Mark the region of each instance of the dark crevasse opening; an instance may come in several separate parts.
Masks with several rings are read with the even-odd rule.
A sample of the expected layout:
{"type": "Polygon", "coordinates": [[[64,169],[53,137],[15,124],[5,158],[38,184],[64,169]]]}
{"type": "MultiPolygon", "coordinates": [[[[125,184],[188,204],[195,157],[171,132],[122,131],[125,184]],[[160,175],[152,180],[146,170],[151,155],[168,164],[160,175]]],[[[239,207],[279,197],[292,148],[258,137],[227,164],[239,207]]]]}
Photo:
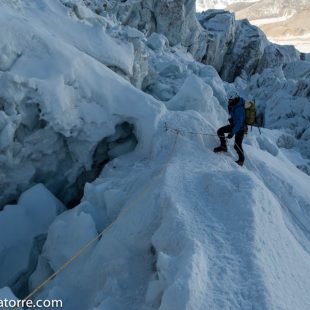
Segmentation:
{"type": "Polygon", "coordinates": [[[8,285],[11,289],[14,294],[21,299],[29,294],[28,284],[29,278],[33,272],[34,272],[37,265],[39,255],[42,253],[43,246],[46,239],[47,234],[40,234],[34,238],[32,246],[30,253],[29,258],[28,268],[22,273],[20,275],[13,283],[8,283],[8,285]]]}
{"type": "Polygon", "coordinates": [[[58,197],[66,204],[68,208],[72,208],[78,204],[82,198],[84,193],[84,185],[88,182],[94,181],[100,174],[105,165],[112,159],[133,151],[136,147],[138,143],[137,137],[134,133],[135,129],[134,125],[127,122],[123,122],[117,126],[114,134],[101,140],[97,145],[93,153],[92,163],[91,168],[86,171],[85,167],[77,178],[74,184],[64,190],[58,197]]]}
{"type": "MultiPolygon", "coordinates": [[[[84,193],[84,187],[85,183],[94,181],[100,174],[105,165],[111,160],[122,155],[132,152],[136,147],[138,143],[138,140],[134,132],[136,127],[128,122],[124,122],[116,126],[114,134],[103,139],[98,143],[94,150],[92,158],[92,164],[89,170],[84,169],[77,178],[75,182],[69,186],[63,188],[63,191],[55,194],[68,208],[72,208],[78,205],[84,193]]],[[[32,247],[30,251],[28,266],[13,282],[7,284],[12,290],[14,294],[20,298],[22,298],[29,293],[28,281],[30,276],[34,271],[37,265],[38,259],[46,239],[46,234],[42,234],[34,238],[32,247]]]]}

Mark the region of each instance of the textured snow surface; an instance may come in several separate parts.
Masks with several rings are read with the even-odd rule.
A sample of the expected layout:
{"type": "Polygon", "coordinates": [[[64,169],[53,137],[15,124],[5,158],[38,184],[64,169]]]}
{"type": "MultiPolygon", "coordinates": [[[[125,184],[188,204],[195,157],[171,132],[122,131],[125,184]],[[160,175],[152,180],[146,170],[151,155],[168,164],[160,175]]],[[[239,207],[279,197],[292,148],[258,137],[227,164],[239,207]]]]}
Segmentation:
{"type": "MultiPolygon", "coordinates": [[[[211,151],[218,141],[213,137],[194,136],[184,133],[176,141],[175,133],[160,131],[155,135],[152,152],[147,159],[131,162],[126,156],[109,164],[95,182],[86,186],[84,200],[77,210],[68,211],[57,218],[49,231],[48,238],[41,257],[51,265],[54,261],[63,262],[68,255],[74,253],[77,246],[85,241],[85,235],[92,237],[96,219],[104,217],[107,223],[97,224],[99,230],[113,220],[120,210],[125,212],[103,238],[41,292],[38,297],[60,297],[65,300],[67,309],[175,309],[231,309],[245,309],[251,307],[262,309],[292,309],[297,304],[299,309],[308,309],[310,302],[307,292],[309,287],[309,237],[304,227],[309,227],[309,177],[289,162],[275,143],[276,139],[271,132],[264,130],[263,137],[253,132],[245,147],[249,159],[242,170],[232,160],[235,155],[216,155],[211,151]],[[93,205],[94,213],[87,210],[93,205]],[[75,230],[85,232],[77,235],[75,230]],[[90,213],[94,220],[90,220],[90,213]]],[[[193,112],[177,112],[166,119],[169,125],[193,132],[203,128],[205,132],[214,132],[213,126],[193,112]]]]}
{"type": "MultiPolygon", "coordinates": [[[[310,224],[309,75],[309,61],[296,59],[295,49],[272,47],[264,50],[265,38],[246,22],[236,25],[227,13],[211,12],[211,24],[218,36],[213,43],[209,40],[210,51],[216,52],[232,36],[235,43],[213,60],[226,68],[232,67],[234,84],[223,82],[214,67],[195,61],[198,56],[181,42],[171,45],[171,33],[143,32],[150,23],[154,2],[133,0],[128,2],[102,1],[0,1],[0,174],[1,204],[6,204],[0,215],[0,298],[23,298],[62,265],[84,245],[106,228],[105,234],[97,240],[64,270],[37,292],[33,299],[62,299],[65,310],[80,310],[261,309],[308,310],[310,306],[310,224]],[[246,159],[244,167],[237,166],[232,140],[227,154],[213,154],[213,148],[219,144],[216,129],[227,122],[226,92],[235,86],[246,98],[253,96],[267,128],[249,130],[244,145],[246,159]],[[67,209],[53,194],[64,200],[77,194],[77,186],[84,196],[73,209],[67,209]],[[130,2],[132,6],[127,22],[119,20],[130,2]],[[232,26],[230,35],[219,24],[220,19],[232,26]],[[264,61],[259,73],[246,80],[257,68],[259,61],[264,61]],[[152,7],[141,12],[142,5],[152,7]],[[104,12],[103,3],[111,6],[104,12]],[[243,67],[246,72],[237,78],[243,67]]],[[[159,26],[167,26],[171,11],[162,10],[159,26]]],[[[190,9],[193,2],[179,0],[179,8],[190,9]]],[[[187,17],[191,26],[193,17],[190,13],[187,17]]],[[[188,28],[178,35],[186,35],[188,28]]]]}
{"type": "Polygon", "coordinates": [[[94,24],[76,18],[72,11],[65,7],[58,1],[23,2],[22,12],[13,10],[5,6],[1,7],[1,17],[0,44],[5,52],[0,63],[0,85],[1,90],[0,105],[0,147],[1,151],[0,164],[1,168],[0,175],[2,196],[0,200],[1,204],[10,200],[31,184],[48,179],[48,188],[59,194],[66,200],[70,199],[71,187],[81,174],[91,170],[92,157],[99,142],[115,133],[116,126],[124,122],[134,125],[135,134],[138,138],[140,151],[147,151],[151,141],[151,128],[156,126],[156,120],[162,108],[155,100],[129,85],[127,81],[109,70],[109,66],[127,76],[131,76],[134,56],[132,43],[111,37],[102,25],[94,24]]]}

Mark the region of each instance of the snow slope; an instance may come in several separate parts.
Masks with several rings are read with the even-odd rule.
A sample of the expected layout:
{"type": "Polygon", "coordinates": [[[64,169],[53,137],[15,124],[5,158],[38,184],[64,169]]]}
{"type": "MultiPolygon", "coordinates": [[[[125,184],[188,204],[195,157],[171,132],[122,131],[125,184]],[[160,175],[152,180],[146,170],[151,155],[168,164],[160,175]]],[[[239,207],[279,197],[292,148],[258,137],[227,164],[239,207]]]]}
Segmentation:
{"type": "MultiPolygon", "coordinates": [[[[81,209],[90,203],[98,211],[103,209],[106,214],[107,223],[111,222],[119,211],[125,211],[104,237],[63,273],[56,278],[38,297],[60,297],[65,300],[67,309],[203,309],[211,307],[215,309],[246,309],[252,307],[262,309],[307,309],[310,304],[307,292],[309,285],[309,234],[303,227],[309,227],[309,177],[295,168],[286,158],[264,131],[263,138],[253,133],[246,149],[248,159],[245,169],[239,169],[230,156],[213,154],[212,149],[217,143],[214,137],[195,136],[184,133],[176,140],[175,133],[162,130],[155,135],[153,152],[144,160],[131,162],[126,156],[109,164],[95,183],[87,185],[81,209]]],[[[76,238],[75,229],[90,232],[75,220],[80,211],[74,209],[62,215],[51,226],[41,257],[52,265],[58,261],[57,266],[73,253],[78,244],[83,243],[83,237],[76,238]],[[59,239],[71,240],[61,245],[59,239]],[[61,227],[59,221],[65,221],[61,227]]],[[[207,133],[215,133],[210,123],[193,112],[175,112],[166,119],[169,125],[193,132],[203,129],[207,133]]],[[[95,212],[94,221],[100,217],[95,212]]]]}
{"type": "MultiPolygon", "coordinates": [[[[262,129],[262,136],[254,128],[245,139],[246,163],[242,168],[234,163],[235,153],[230,141],[228,154],[214,154],[212,150],[218,143],[216,129],[227,122],[226,105],[226,91],[234,85],[223,82],[213,67],[197,62],[184,46],[169,46],[169,40],[162,34],[153,34],[147,38],[137,29],[122,25],[110,16],[96,15],[80,1],[27,1],[8,2],[1,0],[1,18],[0,99],[1,201],[5,203],[27,189],[16,204],[7,205],[0,213],[1,232],[0,261],[1,298],[24,297],[61,266],[86,243],[105,229],[105,233],[60,273],[35,294],[34,299],[62,299],[66,310],[171,309],[293,309],[308,310],[310,306],[310,246],[309,242],[310,210],[310,177],[295,166],[306,161],[301,155],[290,127],[297,119],[300,131],[308,124],[308,89],[300,86],[301,82],[307,83],[308,73],[304,62],[293,62],[282,68],[283,78],[278,80],[275,86],[270,82],[283,62],[252,77],[250,81],[237,79],[235,85],[249,95],[265,90],[272,103],[275,89],[283,94],[296,91],[286,105],[287,109],[273,129],[262,129]],[[74,208],[64,211],[63,205],[42,185],[31,186],[41,181],[58,197],[74,197],[78,191],[74,186],[81,183],[83,198],[74,208]],[[70,189],[64,194],[60,189],[70,189]]],[[[276,118],[279,106],[270,104],[268,116],[276,118]]],[[[306,135],[300,144],[307,149],[306,135]]]]}

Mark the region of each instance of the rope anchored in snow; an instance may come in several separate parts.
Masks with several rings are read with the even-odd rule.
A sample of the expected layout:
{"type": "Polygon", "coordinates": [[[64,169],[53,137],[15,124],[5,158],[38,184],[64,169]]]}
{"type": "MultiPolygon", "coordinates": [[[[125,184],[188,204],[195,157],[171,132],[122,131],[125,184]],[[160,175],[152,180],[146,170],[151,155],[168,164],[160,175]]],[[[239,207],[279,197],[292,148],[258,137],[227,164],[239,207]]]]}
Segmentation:
{"type": "MultiPolygon", "coordinates": [[[[217,134],[213,134],[202,132],[197,132],[182,130],[178,128],[173,128],[168,126],[166,122],[164,125],[165,131],[170,131],[178,134],[179,135],[189,134],[194,135],[210,136],[213,137],[222,137],[226,140],[226,144],[229,145],[230,140],[225,137],[227,136],[218,136],[217,134]]],[[[243,150],[239,150],[243,153],[245,152],[243,150]]],[[[238,146],[238,145],[236,146],[240,149],[238,146]]]]}
{"type": "MultiPolygon", "coordinates": [[[[195,135],[215,136],[217,137],[219,135],[214,134],[210,134],[202,132],[194,132],[182,130],[175,128],[168,127],[166,123],[165,122],[165,127],[166,131],[170,130],[171,131],[180,134],[185,133],[195,135]]],[[[289,207],[287,205],[283,206],[278,199],[277,199],[283,209],[286,209],[287,211],[296,221],[303,229],[306,232],[310,235],[310,231],[296,215],[294,211],[289,207]]],[[[261,174],[261,172],[260,171],[252,161],[252,160],[249,159],[249,161],[252,166],[257,172],[260,176],[261,174]]],[[[236,143],[234,144],[240,151],[240,152],[244,153],[244,152],[236,143]]],[[[226,137],[227,136],[223,136],[226,140],[227,145],[229,141],[226,137]]],[[[296,204],[298,204],[297,200],[295,198],[296,204]]]]}
{"type": "MultiPolygon", "coordinates": [[[[139,200],[141,200],[146,193],[152,186],[152,182],[146,184],[145,188],[141,192],[140,194],[135,196],[136,198],[130,202],[130,203],[126,208],[121,211],[117,218],[113,221],[105,228],[95,237],[86,243],[76,252],[67,260],[58,269],[42,282],[38,285],[23,299],[24,303],[29,300],[39,291],[47,284],[55,278],[59,274],[64,270],[74,261],[79,257],[93,244],[107,233],[126,213],[137,204],[139,200]]],[[[171,151],[167,160],[163,167],[160,171],[158,175],[154,177],[155,180],[161,177],[165,171],[166,167],[167,167],[169,162],[173,155],[180,132],[177,131],[171,151]]],[[[13,308],[13,310],[17,310],[17,306],[13,308]]]]}
{"type": "MultiPolygon", "coordinates": [[[[30,299],[47,284],[63,271],[74,261],[79,257],[93,244],[107,233],[127,212],[136,205],[139,200],[142,199],[146,192],[151,188],[151,184],[148,184],[139,195],[137,195],[135,199],[131,201],[127,208],[123,209],[115,220],[112,222],[97,235],[97,236],[90,240],[85,244],[66,261],[58,269],[42,282],[31,291],[23,300],[25,302],[30,299]]],[[[172,148],[169,156],[165,164],[156,178],[158,178],[162,176],[174,152],[176,145],[178,137],[184,133],[192,134],[197,135],[216,136],[218,135],[199,132],[194,132],[181,130],[177,128],[169,128],[165,122],[165,130],[174,132],[176,134],[172,148]]],[[[306,231],[310,233],[290,208],[286,207],[288,211],[301,225],[306,231]]],[[[252,166],[260,173],[256,166],[251,162],[252,166]]],[[[16,306],[13,310],[17,310],[16,306]]]]}
{"type": "MultiPolygon", "coordinates": [[[[185,133],[195,135],[214,136],[218,137],[218,135],[201,132],[194,132],[182,130],[178,128],[173,128],[169,127],[165,122],[164,126],[166,131],[171,131],[175,133],[183,135],[185,133]]],[[[284,205],[277,199],[283,209],[286,209],[288,213],[292,216],[302,229],[310,235],[310,231],[305,225],[298,217],[292,209],[286,205],[284,205]]],[[[253,161],[249,159],[249,162],[259,175],[263,178],[260,171],[253,162],[253,161]]],[[[234,145],[243,153],[245,152],[235,143],[234,145]]],[[[229,144],[229,139],[226,138],[226,136],[222,136],[226,139],[226,143],[229,144]]],[[[295,198],[296,204],[298,204],[297,200],[295,198]]]]}
{"type": "Polygon", "coordinates": [[[215,137],[219,136],[215,134],[211,134],[203,132],[194,132],[190,131],[182,130],[178,128],[173,128],[168,126],[166,122],[164,125],[165,131],[171,131],[177,133],[181,135],[187,134],[196,135],[213,136],[217,136],[215,137]]]}

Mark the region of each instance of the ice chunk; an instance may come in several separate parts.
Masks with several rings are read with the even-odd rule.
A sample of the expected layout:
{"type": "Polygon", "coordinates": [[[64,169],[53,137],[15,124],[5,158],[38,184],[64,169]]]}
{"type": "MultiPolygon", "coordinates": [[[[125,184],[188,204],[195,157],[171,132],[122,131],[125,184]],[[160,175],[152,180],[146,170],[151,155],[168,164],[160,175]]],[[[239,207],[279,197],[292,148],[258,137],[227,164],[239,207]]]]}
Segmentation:
{"type": "Polygon", "coordinates": [[[42,184],[38,184],[22,194],[17,205],[7,205],[0,214],[0,258],[1,262],[0,269],[1,274],[0,281],[0,286],[9,285],[14,285],[14,283],[21,275],[35,267],[28,264],[35,263],[37,258],[32,257],[33,253],[32,251],[35,245],[35,239],[41,235],[46,233],[49,226],[55,218],[64,208],[61,202],[56,199],[42,184]]]}
{"type": "Polygon", "coordinates": [[[48,234],[47,239],[44,245],[43,256],[48,259],[49,263],[53,270],[56,270],[63,264],[85,244],[90,240],[94,238],[97,234],[95,223],[90,215],[83,212],[79,212],[75,210],[70,210],[64,213],[55,220],[48,230],[48,234]]]}
{"type": "Polygon", "coordinates": [[[155,51],[160,52],[162,52],[167,45],[168,47],[168,41],[166,37],[164,35],[156,33],[152,33],[150,37],[148,39],[147,43],[149,47],[155,51]]]}

